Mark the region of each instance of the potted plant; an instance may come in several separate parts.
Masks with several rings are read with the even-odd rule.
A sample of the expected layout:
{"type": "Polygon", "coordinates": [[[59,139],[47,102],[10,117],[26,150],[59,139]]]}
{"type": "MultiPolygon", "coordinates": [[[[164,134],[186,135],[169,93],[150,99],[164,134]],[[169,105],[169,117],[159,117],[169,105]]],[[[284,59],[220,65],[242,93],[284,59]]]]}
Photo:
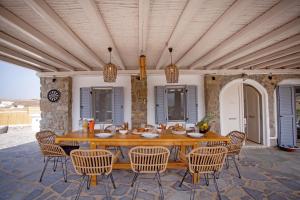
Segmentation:
{"type": "Polygon", "coordinates": [[[205,133],[209,131],[210,129],[210,124],[209,124],[213,118],[213,114],[212,113],[208,113],[207,115],[203,117],[201,121],[200,121],[196,124],[196,128],[198,128],[200,132],[201,133],[205,133]]]}

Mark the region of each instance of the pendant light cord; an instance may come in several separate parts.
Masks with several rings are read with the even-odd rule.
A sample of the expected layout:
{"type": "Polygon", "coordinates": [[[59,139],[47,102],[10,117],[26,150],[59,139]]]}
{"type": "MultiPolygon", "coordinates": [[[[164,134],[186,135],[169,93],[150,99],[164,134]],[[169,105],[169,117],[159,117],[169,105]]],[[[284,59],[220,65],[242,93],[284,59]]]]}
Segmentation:
{"type": "Polygon", "coordinates": [[[111,55],[112,47],[109,47],[108,50],[110,54],[110,58],[109,63],[111,63],[111,55]]]}
{"type": "Polygon", "coordinates": [[[171,46],[169,49],[171,61],[171,66],[172,64],[172,52],[173,48],[171,46]]]}

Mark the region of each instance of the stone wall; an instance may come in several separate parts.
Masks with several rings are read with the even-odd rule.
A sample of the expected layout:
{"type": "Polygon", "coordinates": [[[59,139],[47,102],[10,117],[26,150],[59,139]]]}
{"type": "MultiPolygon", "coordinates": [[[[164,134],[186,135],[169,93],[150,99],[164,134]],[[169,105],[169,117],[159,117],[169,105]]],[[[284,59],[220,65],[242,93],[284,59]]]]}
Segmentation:
{"type": "Polygon", "coordinates": [[[63,134],[67,131],[72,130],[72,77],[56,78],[55,79],[48,77],[40,77],[41,89],[41,98],[40,103],[41,115],[40,130],[51,130],[58,134],[63,134]],[[52,89],[56,89],[59,90],[61,94],[60,98],[58,102],[50,102],[47,97],[48,92],[52,89]]]}
{"type": "Polygon", "coordinates": [[[131,76],[131,88],[132,108],[132,115],[131,119],[132,123],[132,128],[136,128],[141,127],[141,124],[147,124],[147,79],[143,80],[139,80],[139,76],[131,76]]]}
{"type": "MultiPolygon", "coordinates": [[[[220,75],[206,75],[204,80],[205,88],[205,97],[206,113],[214,113],[216,117],[212,125],[212,129],[220,133],[220,113],[219,96],[222,89],[226,84],[234,80],[242,77],[242,75],[230,75],[226,76],[220,75]]],[[[271,81],[268,77],[268,75],[250,75],[245,77],[245,78],[254,80],[261,84],[267,91],[268,95],[269,116],[270,134],[271,138],[275,136],[275,126],[274,105],[274,91],[276,87],[279,82],[285,79],[295,78],[299,78],[299,75],[273,75],[271,81]]]]}

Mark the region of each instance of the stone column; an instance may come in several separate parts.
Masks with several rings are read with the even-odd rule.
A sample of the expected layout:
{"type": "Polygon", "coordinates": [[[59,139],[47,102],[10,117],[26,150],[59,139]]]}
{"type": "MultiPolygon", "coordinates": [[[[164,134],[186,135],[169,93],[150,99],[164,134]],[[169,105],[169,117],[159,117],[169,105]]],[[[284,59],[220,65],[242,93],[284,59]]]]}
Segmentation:
{"type": "Polygon", "coordinates": [[[137,128],[141,126],[141,124],[147,124],[147,79],[143,80],[139,80],[139,76],[131,76],[131,87],[132,107],[132,118],[131,116],[132,124],[132,128],[137,128]]]}
{"type": "Polygon", "coordinates": [[[58,134],[63,134],[67,131],[72,130],[72,78],[70,77],[57,78],[45,77],[40,77],[41,89],[41,98],[40,103],[41,115],[40,130],[51,130],[58,134]],[[50,102],[47,97],[48,92],[53,89],[57,89],[61,94],[60,99],[56,102],[50,102]]]}

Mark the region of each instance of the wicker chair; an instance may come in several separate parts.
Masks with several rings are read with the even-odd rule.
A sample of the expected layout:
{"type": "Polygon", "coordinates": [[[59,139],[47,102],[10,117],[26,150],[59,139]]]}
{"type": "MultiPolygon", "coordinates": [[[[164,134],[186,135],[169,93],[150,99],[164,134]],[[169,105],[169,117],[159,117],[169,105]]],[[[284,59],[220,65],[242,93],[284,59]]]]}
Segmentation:
{"type": "MultiPolygon", "coordinates": [[[[96,149],[94,150],[73,150],[71,153],[71,159],[76,172],[78,174],[82,176],[82,179],[75,199],[78,200],[83,186],[86,181],[87,185],[87,189],[91,188],[90,187],[91,179],[92,174],[97,176],[100,175],[107,178],[106,179],[110,178],[112,183],[113,187],[116,188],[112,174],[112,165],[118,158],[119,153],[118,151],[115,155],[109,151],[100,149],[96,149]]],[[[108,189],[107,187],[109,183],[107,182],[106,181],[105,186],[106,197],[109,198],[109,194],[108,189]]]]}
{"type": "Polygon", "coordinates": [[[67,156],[68,156],[62,147],[56,144],[55,143],[55,135],[53,132],[49,131],[43,131],[36,133],[36,138],[40,147],[42,153],[44,157],[44,161],[45,163],[39,181],[41,182],[46,169],[48,164],[49,160],[54,160],[53,171],[56,171],[58,161],[59,163],[60,161],[62,165],[62,169],[64,180],[66,183],[67,181],[67,156]]]}
{"type": "MultiPolygon", "coordinates": [[[[221,170],[225,160],[226,155],[228,151],[226,147],[218,146],[220,147],[200,147],[193,150],[185,156],[184,153],[180,152],[180,156],[183,161],[187,162],[188,167],[185,173],[179,186],[181,187],[183,182],[185,178],[188,173],[191,175],[199,176],[203,174],[206,181],[207,186],[208,184],[208,176],[211,175],[213,176],[214,184],[220,200],[221,198],[220,193],[218,187],[216,179],[217,173],[221,170]]],[[[190,199],[194,199],[195,197],[195,188],[196,184],[193,179],[193,185],[191,189],[191,194],[190,199]]]]}
{"type": "Polygon", "coordinates": [[[229,167],[229,159],[230,157],[233,161],[236,169],[238,173],[239,178],[241,178],[241,176],[236,160],[236,155],[239,158],[240,153],[246,139],[246,134],[242,132],[237,131],[233,131],[226,135],[230,138],[230,142],[231,143],[227,144],[223,142],[212,142],[208,143],[208,146],[224,146],[228,149],[228,153],[226,159],[226,164],[227,170],[229,167]]]}
{"type": "Polygon", "coordinates": [[[138,147],[133,147],[129,152],[129,157],[131,165],[132,171],[134,172],[134,176],[132,182],[131,187],[135,186],[134,188],[133,195],[133,199],[135,199],[137,195],[139,183],[137,181],[138,176],[142,173],[151,174],[155,174],[155,178],[156,178],[159,186],[160,194],[160,199],[164,199],[164,195],[160,177],[160,173],[164,172],[166,169],[168,161],[170,155],[170,151],[165,147],[155,146],[136,146],[138,147]]]}
{"type": "Polygon", "coordinates": [[[79,148],[79,144],[76,142],[66,142],[58,144],[55,144],[55,140],[56,134],[51,131],[47,130],[45,131],[41,131],[36,133],[36,138],[40,147],[42,153],[44,157],[44,162],[45,164],[41,175],[39,181],[41,182],[43,177],[49,161],[53,159],[53,171],[56,171],[58,162],[61,162],[63,171],[63,174],[65,182],[67,182],[67,161],[71,151],[79,148]]]}

